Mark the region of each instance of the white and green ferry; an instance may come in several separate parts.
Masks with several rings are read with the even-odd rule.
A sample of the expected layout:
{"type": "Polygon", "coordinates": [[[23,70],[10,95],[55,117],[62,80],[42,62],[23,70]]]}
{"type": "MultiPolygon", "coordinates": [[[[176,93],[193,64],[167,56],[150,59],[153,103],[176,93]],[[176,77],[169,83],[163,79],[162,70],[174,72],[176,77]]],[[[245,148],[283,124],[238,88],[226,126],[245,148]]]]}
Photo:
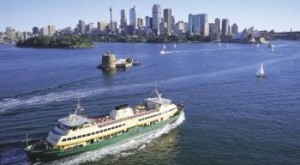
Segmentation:
{"type": "Polygon", "coordinates": [[[57,125],[49,133],[47,139],[28,146],[24,149],[28,156],[33,161],[48,161],[58,159],[69,156],[96,149],[99,149],[125,142],[156,130],[176,121],[183,112],[183,106],[179,104],[180,105],[173,104],[171,100],[161,97],[161,94],[155,89],[156,96],[154,97],[145,99],[142,104],[131,108],[128,104],[117,106],[108,114],[103,115],[93,118],[88,118],[77,113],[82,110],[79,100],[75,113],[70,115],[67,117],[59,119],[57,125]]]}

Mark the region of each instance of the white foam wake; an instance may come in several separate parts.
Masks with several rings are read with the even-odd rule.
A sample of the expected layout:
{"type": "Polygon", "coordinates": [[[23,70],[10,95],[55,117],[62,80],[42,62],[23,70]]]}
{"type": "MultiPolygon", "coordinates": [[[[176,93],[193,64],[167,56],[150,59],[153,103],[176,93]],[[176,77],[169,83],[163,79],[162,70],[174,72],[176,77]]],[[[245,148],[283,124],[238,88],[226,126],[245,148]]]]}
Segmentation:
{"type": "Polygon", "coordinates": [[[148,86],[152,85],[154,84],[149,83],[145,83],[143,84],[119,85],[114,87],[102,88],[95,88],[83,90],[72,90],[63,92],[51,93],[43,95],[34,96],[29,98],[16,98],[18,99],[12,98],[7,98],[0,101],[0,113],[4,113],[8,110],[16,108],[32,106],[35,105],[46,104],[54,102],[59,102],[77,98],[77,94],[80,94],[80,97],[83,98],[87,97],[92,96],[113,90],[124,90],[130,88],[136,88],[148,86]]]}
{"type": "Polygon", "coordinates": [[[103,149],[96,150],[87,152],[77,155],[62,159],[47,163],[49,164],[58,165],[64,164],[65,165],[69,165],[80,164],[86,162],[97,161],[109,155],[118,156],[118,155],[122,157],[134,154],[135,153],[130,152],[125,154],[122,152],[130,150],[137,149],[136,151],[143,149],[146,145],[148,143],[162,135],[167,133],[181,124],[182,124],[185,119],[185,116],[183,112],[180,117],[175,122],[160,129],[156,131],[138,138],[133,139],[124,143],[113,146],[103,149]]]}

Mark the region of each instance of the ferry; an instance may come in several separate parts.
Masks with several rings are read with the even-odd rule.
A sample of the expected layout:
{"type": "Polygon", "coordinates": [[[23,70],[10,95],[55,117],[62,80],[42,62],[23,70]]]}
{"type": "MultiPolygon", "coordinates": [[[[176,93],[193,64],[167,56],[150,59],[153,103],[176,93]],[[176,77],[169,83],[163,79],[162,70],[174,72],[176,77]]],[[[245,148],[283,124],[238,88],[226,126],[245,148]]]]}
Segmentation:
{"type": "Polygon", "coordinates": [[[116,106],[110,113],[91,118],[83,116],[80,113],[83,109],[80,104],[79,96],[78,99],[77,107],[74,113],[66,117],[59,119],[57,124],[54,129],[50,130],[47,138],[36,143],[29,145],[24,149],[30,160],[35,161],[50,161],[96,149],[102,149],[113,145],[117,145],[133,139],[134,138],[138,138],[155,131],[158,129],[175,122],[183,112],[184,108],[182,104],[173,104],[171,99],[163,98],[161,92],[160,94],[156,88],[155,92],[155,96],[144,99],[143,103],[134,107],[132,107],[127,104],[116,106]]]}

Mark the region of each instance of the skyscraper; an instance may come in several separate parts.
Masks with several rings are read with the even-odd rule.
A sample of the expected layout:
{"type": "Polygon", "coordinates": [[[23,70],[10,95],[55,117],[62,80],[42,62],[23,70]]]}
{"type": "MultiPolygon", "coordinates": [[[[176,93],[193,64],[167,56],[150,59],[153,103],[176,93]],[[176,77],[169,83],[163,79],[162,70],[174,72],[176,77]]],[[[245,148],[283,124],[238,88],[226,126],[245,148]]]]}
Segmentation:
{"type": "Polygon", "coordinates": [[[121,12],[120,28],[125,29],[126,29],[127,23],[127,21],[125,11],[126,10],[122,9],[121,12]]]}
{"type": "Polygon", "coordinates": [[[55,31],[55,26],[48,25],[48,34],[49,36],[53,36],[55,34],[56,30],[55,31]]]}
{"type": "Polygon", "coordinates": [[[208,36],[209,30],[208,20],[207,16],[208,18],[207,14],[199,14],[200,22],[200,35],[203,36],[208,36]]]}
{"type": "Polygon", "coordinates": [[[6,27],[6,31],[7,39],[11,41],[16,41],[17,37],[16,39],[16,33],[15,29],[14,29],[10,27],[6,27]]]}
{"type": "Polygon", "coordinates": [[[231,28],[232,35],[233,34],[237,34],[238,32],[238,25],[235,23],[234,23],[231,28]]]}
{"type": "Polygon", "coordinates": [[[97,25],[98,32],[101,34],[104,33],[106,33],[106,29],[107,23],[105,22],[98,22],[97,25]]]}
{"type": "Polygon", "coordinates": [[[130,17],[130,25],[134,27],[133,28],[135,31],[137,28],[137,11],[136,6],[133,6],[133,8],[131,8],[129,13],[130,17]]]}
{"type": "Polygon", "coordinates": [[[83,20],[79,20],[79,22],[78,27],[81,34],[85,34],[86,32],[85,26],[85,22],[83,20]]]}
{"type": "Polygon", "coordinates": [[[201,27],[201,20],[200,16],[202,15],[198,14],[196,15],[190,14],[189,14],[189,23],[188,21],[189,29],[189,33],[192,35],[200,35],[202,25],[201,27]]]}
{"type": "Polygon", "coordinates": [[[35,26],[35,27],[32,28],[32,33],[33,35],[37,35],[39,32],[39,28],[35,26]]]}
{"type": "Polygon", "coordinates": [[[164,18],[164,22],[165,22],[167,26],[166,30],[166,34],[171,35],[172,33],[172,10],[170,9],[164,9],[163,14],[164,18]]]}
{"type": "Polygon", "coordinates": [[[229,24],[229,20],[227,19],[222,19],[222,34],[225,35],[229,34],[228,28],[229,24]]]}
{"type": "Polygon", "coordinates": [[[215,27],[214,31],[215,33],[219,33],[220,31],[221,23],[219,18],[217,18],[215,19],[215,23],[214,27],[215,27]]]}
{"type": "Polygon", "coordinates": [[[153,29],[154,33],[158,35],[159,33],[160,35],[159,28],[160,30],[161,16],[161,6],[158,4],[154,4],[152,8],[152,13],[153,25],[153,29]]]}

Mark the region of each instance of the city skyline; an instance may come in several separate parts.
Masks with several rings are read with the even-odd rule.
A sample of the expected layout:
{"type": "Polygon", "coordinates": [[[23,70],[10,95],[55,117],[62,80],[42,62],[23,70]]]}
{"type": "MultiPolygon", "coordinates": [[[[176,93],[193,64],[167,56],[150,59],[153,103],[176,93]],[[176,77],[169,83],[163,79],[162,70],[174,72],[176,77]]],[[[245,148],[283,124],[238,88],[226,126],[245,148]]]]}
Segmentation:
{"type": "Polygon", "coordinates": [[[79,20],[83,20],[87,23],[92,23],[96,25],[98,21],[110,22],[110,14],[109,9],[112,7],[113,20],[117,22],[119,27],[121,11],[124,8],[127,20],[129,17],[129,10],[135,6],[137,11],[137,18],[141,17],[145,20],[145,16],[152,16],[152,8],[153,4],[160,4],[162,10],[168,8],[172,9],[172,15],[174,15],[176,22],[181,21],[188,22],[188,14],[199,14],[204,13],[208,15],[208,22],[212,24],[217,17],[221,19],[226,18],[230,20],[230,24],[237,23],[240,30],[254,26],[256,29],[261,30],[290,31],[291,28],[295,31],[300,31],[300,23],[295,20],[297,20],[296,16],[300,15],[300,11],[296,10],[300,7],[300,2],[288,0],[279,0],[275,1],[269,0],[259,0],[240,3],[238,0],[228,0],[224,2],[220,0],[213,0],[209,2],[192,2],[191,0],[183,1],[179,1],[175,3],[169,0],[159,2],[155,1],[141,1],[133,0],[126,2],[126,0],[103,1],[89,0],[88,3],[82,3],[78,0],[71,1],[61,0],[55,0],[48,2],[41,2],[37,0],[29,0],[25,1],[15,0],[7,0],[3,8],[0,11],[1,17],[0,31],[5,31],[6,26],[10,26],[18,30],[25,31],[31,31],[33,26],[44,27],[50,25],[54,25],[57,29],[61,29],[70,26],[74,28],[78,21],[79,20]]]}

